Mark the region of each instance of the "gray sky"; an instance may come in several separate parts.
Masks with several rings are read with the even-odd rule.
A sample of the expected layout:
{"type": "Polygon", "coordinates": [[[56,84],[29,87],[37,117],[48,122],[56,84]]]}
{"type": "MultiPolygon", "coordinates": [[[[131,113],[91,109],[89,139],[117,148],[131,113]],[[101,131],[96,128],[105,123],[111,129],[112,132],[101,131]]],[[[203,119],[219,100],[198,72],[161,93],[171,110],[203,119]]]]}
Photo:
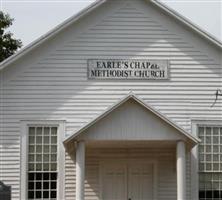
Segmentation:
{"type": "MultiPolygon", "coordinates": [[[[16,38],[20,38],[25,46],[39,37],[62,22],[66,19],[75,14],[95,0],[66,0],[62,1],[42,0],[0,0],[0,6],[1,10],[9,13],[15,20],[13,26],[9,30],[13,32],[16,38]]],[[[218,39],[222,41],[222,0],[160,0],[199,26],[204,30],[208,32],[218,39]]]]}

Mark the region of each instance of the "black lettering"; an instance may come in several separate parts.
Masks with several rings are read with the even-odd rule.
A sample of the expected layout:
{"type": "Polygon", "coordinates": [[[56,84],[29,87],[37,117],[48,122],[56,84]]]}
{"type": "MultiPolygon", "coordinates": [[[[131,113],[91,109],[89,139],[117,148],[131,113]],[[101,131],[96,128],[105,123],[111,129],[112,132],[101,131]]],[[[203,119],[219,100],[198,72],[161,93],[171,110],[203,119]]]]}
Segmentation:
{"type": "Polygon", "coordinates": [[[97,62],[97,68],[102,68],[101,63],[102,62],[97,62]]]}

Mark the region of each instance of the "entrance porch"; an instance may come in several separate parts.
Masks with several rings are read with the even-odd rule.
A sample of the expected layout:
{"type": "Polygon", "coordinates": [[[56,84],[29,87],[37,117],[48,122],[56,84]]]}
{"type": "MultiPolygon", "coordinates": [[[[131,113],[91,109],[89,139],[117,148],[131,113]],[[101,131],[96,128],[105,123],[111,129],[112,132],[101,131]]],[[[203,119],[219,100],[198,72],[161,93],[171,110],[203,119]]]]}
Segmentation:
{"type": "Polygon", "coordinates": [[[77,145],[75,160],[76,164],[76,199],[81,199],[122,200],[129,199],[144,200],[167,199],[171,200],[175,199],[186,199],[186,185],[189,186],[189,168],[186,169],[185,152],[189,161],[189,153],[182,144],[184,142],[147,142],[141,141],[129,142],[125,141],[113,142],[103,142],[79,142],[77,145]],[[177,187],[177,182],[179,182],[180,187],[177,187]],[[177,193],[181,195],[177,197],[177,193]]]}
{"type": "Polygon", "coordinates": [[[67,149],[75,164],[75,200],[82,200],[94,199],[103,200],[168,200],[184,200],[189,199],[190,181],[190,163],[190,153],[192,148],[199,140],[182,129],[158,112],[133,95],[129,95],[97,118],[68,138],[64,142],[67,149]]]}
{"type": "Polygon", "coordinates": [[[77,144],[75,163],[76,161],[76,199],[121,200],[148,200],[163,199],[167,200],[186,199],[186,186],[189,186],[189,179],[186,183],[186,173],[188,174],[190,169],[186,167],[186,163],[190,163],[189,151],[185,149],[185,145],[182,141],[174,142],[151,142],[137,141],[131,142],[127,141],[91,142],[84,142],[82,141],[77,144]]]}

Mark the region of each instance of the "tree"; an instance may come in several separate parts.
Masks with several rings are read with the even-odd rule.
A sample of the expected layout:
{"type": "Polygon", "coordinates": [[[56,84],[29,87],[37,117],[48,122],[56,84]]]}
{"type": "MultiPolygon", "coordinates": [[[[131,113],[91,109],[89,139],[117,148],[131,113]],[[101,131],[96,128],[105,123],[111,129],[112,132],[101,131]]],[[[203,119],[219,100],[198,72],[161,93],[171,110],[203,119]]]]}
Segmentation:
{"type": "Polygon", "coordinates": [[[22,43],[21,40],[13,38],[13,35],[10,31],[6,32],[6,29],[12,25],[12,23],[14,20],[15,19],[11,18],[9,14],[6,14],[1,11],[0,12],[0,62],[1,62],[7,58],[15,53],[18,49],[22,47],[22,43]]]}

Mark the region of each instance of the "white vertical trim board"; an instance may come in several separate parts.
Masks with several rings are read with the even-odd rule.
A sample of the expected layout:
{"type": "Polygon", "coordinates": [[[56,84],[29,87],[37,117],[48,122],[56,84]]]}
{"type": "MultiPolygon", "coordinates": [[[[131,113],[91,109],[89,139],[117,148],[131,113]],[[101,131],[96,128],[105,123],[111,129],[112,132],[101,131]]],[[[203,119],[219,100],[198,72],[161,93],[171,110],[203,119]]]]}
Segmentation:
{"type": "Polygon", "coordinates": [[[28,192],[27,185],[27,178],[28,161],[27,163],[28,157],[28,128],[32,126],[47,126],[45,125],[56,126],[58,129],[58,142],[58,153],[57,151],[58,156],[58,160],[57,169],[58,173],[57,190],[57,199],[62,200],[66,199],[65,198],[65,186],[64,188],[65,182],[65,165],[64,167],[65,161],[65,149],[62,143],[64,139],[65,135],[65,121],[45,120],[47,121],[39,120],[29,120],[25,121],[21,121],[20,125],[21,137],[21,150],[20,154],[21,158],[20,165],[21,174],[21,178],[20,193],[21,193],[20,197],[22,200],[26,200],[27,198],[27,190],[28,192]]]}

